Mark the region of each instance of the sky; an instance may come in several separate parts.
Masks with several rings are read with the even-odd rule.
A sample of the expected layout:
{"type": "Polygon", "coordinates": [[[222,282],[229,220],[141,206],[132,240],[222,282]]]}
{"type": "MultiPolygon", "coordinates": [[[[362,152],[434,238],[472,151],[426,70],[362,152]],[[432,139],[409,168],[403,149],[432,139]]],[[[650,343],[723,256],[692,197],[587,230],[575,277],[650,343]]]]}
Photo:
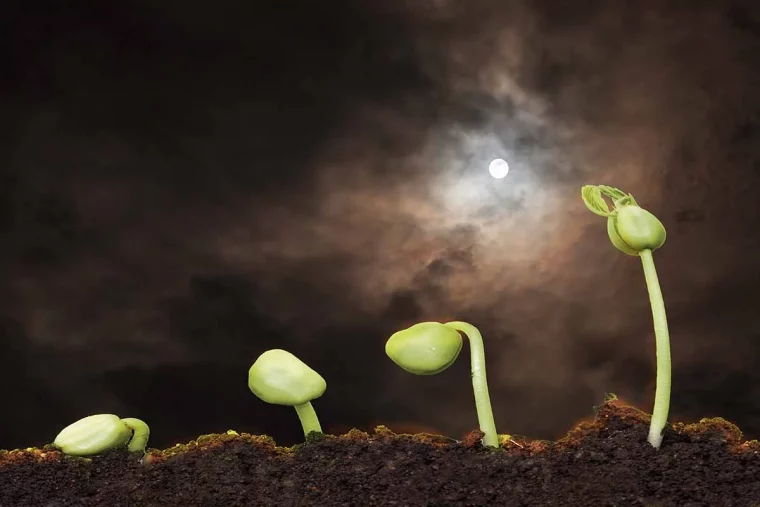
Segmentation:
{"type": "Polygon", "coordinates": [[[247,388],[247,369],[265,349],[286,348],[323,375],[329,387],[313,405],[327,433],[384,424],[399,431],[434,431],[458,438],[477,427],[466,344],[456,364],[438,376],[418,377],[400,370],[383,352],[389,335],[418,321],[465,320],[477,326],[484,336],[490,390],[498,432],[548,439],[561,437],[610,392],[647,411],[652,409],[655,373],[654,332],[641,263],[610,245],[604,219],[587,211],[579,195],[582,184],[607,184],[631,193],[666,225],[668,240],[654,255],[668,312],[673,360],[672,422],[722,416],[737,424],[749,437],[760,437],[760,323],[757,319],[760,283],[760,92],[760,6],[752,1],[681,1],[373,0],[220,2],[121,0],[95,5],[37,0],[5,6],[0,21],[0,338],[0,449],[48,444],[63,427],[89,414],[108,413],[144,419],[152,429],[150,445],[161,448],[227,429],[272,436],[285,446],[304,439],[294,409],[262,403],[247,388]],[[499,181],[487,175],[488,162],[497,156],[510,162],[510,174],[499,181]]]}

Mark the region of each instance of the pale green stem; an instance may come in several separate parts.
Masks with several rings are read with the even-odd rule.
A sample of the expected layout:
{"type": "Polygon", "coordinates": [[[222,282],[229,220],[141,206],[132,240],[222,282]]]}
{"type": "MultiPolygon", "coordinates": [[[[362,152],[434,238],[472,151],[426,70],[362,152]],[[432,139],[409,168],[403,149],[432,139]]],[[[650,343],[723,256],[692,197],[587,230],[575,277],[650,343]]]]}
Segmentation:
{"type": "Polygon", "coordinates": [[[671,357],[668,327],[664,302],[651,250],[645,249],[640,252],[650,300],[654,325],[656,345],[656,359],[657,363],[655,399],[648,438],[649,443],[655,448],[659,448],[662,441],[662,432],[667,422],[670,403],[671,379],[671,357]]]}
{"type": "Polygon", "coordinates": [[[305,403],[294,407],[301,422],[305,436],[307,436],[313,431],[320,433],[322,433],[322,430],[319,421],[311,403],[307,402],[305,403]]]}
{"type": "Polygon", "coordinates": [[[148,425],[141,420],[134,418],[125,418],[120,420],[123,423],[133,431],[133,435],[129,443],[128,448],[129,452],[137,452],[135,451],[145,452],[150,432],[148,425]]]}
{"type": "Polygon", "coordinates": [[[484,346],[482,337],[477,327],[465,322],[447,322],[445,325],[462,332],[468,337],[470,343],[471,359],[472,380],[475,400],[480,429],[484,433],[483,442],[484,446],[499,447],[499,442],[492,410],[487,382],[484,346]]]}

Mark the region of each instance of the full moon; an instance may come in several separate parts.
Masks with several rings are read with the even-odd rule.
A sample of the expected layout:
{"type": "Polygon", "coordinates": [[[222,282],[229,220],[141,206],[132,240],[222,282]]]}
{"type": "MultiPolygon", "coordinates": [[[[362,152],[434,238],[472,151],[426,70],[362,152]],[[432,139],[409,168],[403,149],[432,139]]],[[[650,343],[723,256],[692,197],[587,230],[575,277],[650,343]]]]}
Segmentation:
{"type": "Polygon", "coordinates": [[[488,167],[489,172],[492,177],[497,179],[501,179],[507,176],[509,170],[509,166],[507,162],[503,159],[498,158],[491,161],[488,167]]]}

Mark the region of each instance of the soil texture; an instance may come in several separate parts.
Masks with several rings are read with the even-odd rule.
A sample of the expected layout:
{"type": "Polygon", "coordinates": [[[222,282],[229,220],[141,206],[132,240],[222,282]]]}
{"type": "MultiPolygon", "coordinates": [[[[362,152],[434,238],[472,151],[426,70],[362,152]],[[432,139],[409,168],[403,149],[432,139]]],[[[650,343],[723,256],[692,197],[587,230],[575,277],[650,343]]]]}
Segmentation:
{"type": "Polygon", "coordinates": [[[594,419],[580,423],[562,439],[552,442],[515,437],[496,450],[481,447],[479,431],[471,433],[462,442],[435,435],[398,435],[381,426],[372,435],[354,430],[342,436],[312,435],[306,443],[290,448],[277,447],[270,438],[234,433],[203,436],[194,441],[165,450],[150,449],[144,457],[120,449],[89,458],[67,456],[51,448],[0,451],[0,507],[33,507],[104,506],[112,507],[193,506],[365,507],[378,506],[440,507],[447,506],[551,506],[555,507],[634,506],[663,507],[760,507],[760,442],[743,440],[740,430],[723,419],[705,419],[696,424],[668,424],[661,449],[655,450],[646,442],[649,416],[614,399],[598,407],[594,419]]]}

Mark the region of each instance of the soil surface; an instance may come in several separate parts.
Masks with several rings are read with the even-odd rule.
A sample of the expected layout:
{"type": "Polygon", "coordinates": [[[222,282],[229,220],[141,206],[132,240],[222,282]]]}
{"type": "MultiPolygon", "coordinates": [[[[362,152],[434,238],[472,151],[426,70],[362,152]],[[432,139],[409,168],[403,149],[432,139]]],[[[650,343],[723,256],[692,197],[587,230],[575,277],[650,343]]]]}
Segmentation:
{"type": "Polygon", "coordinates": [[[580,423],[562,440],[551,442],[514,438],[499,449],[485,449],[479,444],[480,432],[473,432],[463,442],[432,435],[397,435],[380,426],[372,435],[353,430],[344,436],[314,436],[307,443],[290,448],[277,447],[270,438],[234,433],[204,436],[187,444],[161,451],[151,449],[144,458],[120,449],[90,458],[68,457],[50,447],[0,452],[0,507],[128,506],[281,506],[359,506],[570,506],[575,507],[616,506],[687,507],[760,506],[760,442],[743,442],[739,429],[722,419],[707,419],[693,425],[675,424],[666,428],[662,447],[657,451],[646,442],[649,416],[618,401],[609,401],[598,408],[594,420],[580,423]]]}

